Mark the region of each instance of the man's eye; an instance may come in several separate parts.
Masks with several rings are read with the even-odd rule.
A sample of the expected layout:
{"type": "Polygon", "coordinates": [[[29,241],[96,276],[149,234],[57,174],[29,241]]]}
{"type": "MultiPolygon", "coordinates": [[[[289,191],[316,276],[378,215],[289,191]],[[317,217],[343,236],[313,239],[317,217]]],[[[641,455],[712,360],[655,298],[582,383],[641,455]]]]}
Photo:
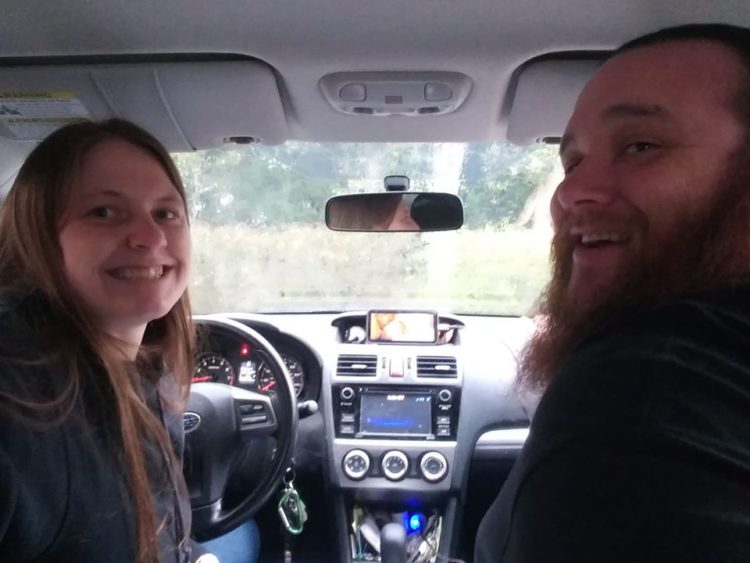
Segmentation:
{"type": "Polygon", "coordinates": [[[635,154],[644,152],[652,149],[657,146],[653,143],[645,141],[638,141],[640,142],[629,143],[625,148],[625,154],[635,154]]]}
{"type": "Polygon", "coordinates": [[[570,160],[572,161],[563,163],[563,168],[565,176],[566,175],[570,173],[576,168],[580,161],[578,160],[570,160]]]}

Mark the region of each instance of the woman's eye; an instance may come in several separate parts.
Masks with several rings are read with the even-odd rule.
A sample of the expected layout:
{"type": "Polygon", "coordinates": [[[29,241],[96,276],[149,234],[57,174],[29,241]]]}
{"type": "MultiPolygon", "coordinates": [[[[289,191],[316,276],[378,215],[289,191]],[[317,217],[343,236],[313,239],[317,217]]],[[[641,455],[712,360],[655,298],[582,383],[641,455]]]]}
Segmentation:
{"type": "Polygon", "coordinates": [[[167,209],[163,209],[156,212],[156,217],[161,220],[172,220],[178,218],[179,216],[177,212],[167,209]]]}
{"type": "Polygon", "coordinates": [[[107,219],[115,217],[115,212],[113,208],[108,207],[104,206],[97,206],[89,211],[89,215],[98,218],[103,219],[107,219]]]}

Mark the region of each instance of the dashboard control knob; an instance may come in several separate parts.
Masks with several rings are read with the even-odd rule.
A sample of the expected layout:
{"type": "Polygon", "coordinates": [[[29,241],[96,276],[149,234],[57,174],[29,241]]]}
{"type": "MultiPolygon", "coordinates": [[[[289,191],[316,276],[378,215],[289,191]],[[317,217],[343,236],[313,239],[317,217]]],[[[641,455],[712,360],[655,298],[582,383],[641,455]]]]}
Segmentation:
{"type": "Polygon", "coordinates": [[[407,474],[409,467],[409,459],[403,452],[396,450],[392,450],[385,453],[382,458],[381,467],[386,478],[392,481],[397,481],[401,479],[407,474]]]}
{"type": "Polygon", "coordinates": [[[443,479],[448,471],[448,464],[447,460],[443,454],[435,451],[430,451],[423,455],[420,462],[420,470],[423,478],[429,482],[435,483],[443,479]]]}
{"type": "Polygon", "coordinates": [[[364,478],[369,470],[370,466],[370,457],[365,451],[358,449],[348,451],[342,461],[342,468],[347,477],[353,480],[360,480],[364,478]]]}
{"type": "Polygon", "coordinates": [[[349,387],[345,387],[340,390],[340,396],[342,400],[348,401],[354,398],[355,394],[355,392],[353,388],[349,387]]]}
{"type": "Polygon", "coordinates": [[[441,389],[438,394],[438,398],[441,402],[446,403],[451,401],[452,397],[452,392],[448,389],[441,389]]]}

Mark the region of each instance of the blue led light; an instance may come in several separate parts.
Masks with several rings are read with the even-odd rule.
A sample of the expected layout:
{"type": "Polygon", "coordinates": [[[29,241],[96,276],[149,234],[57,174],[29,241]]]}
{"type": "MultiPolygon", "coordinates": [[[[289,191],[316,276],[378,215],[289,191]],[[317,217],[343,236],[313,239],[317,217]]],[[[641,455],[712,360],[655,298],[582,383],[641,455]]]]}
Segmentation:
{"type": "Polygon", "coordinates": [[[412,513],[406,512],[403,515],[403,525],[408,534],[422,533],[424,527],[426,522],[426,518],[423,513],[417,512],[412,513]]]}

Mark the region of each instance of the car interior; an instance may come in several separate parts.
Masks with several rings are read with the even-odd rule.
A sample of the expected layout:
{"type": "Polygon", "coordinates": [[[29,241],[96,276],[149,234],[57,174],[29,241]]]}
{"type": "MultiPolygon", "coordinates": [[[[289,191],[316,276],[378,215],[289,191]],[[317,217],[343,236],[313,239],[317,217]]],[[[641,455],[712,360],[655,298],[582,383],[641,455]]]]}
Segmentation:
{"type": "Polygon", "coordinates": [[[0,30],[0,197],[8,191],[26,154],[55,128],[80,119],[127,118],[154,134],[174,155],[190,197],[194,253],[192,296],[201,341],[184,425],[188,439],[184,467],[193,507],[193,533],[198,540],[211,540],[253,517],[261,534],[260,561],[281,561],[287,549],[293,561],[472,561],[475,532],[523,446],[539,397],[515,385],[517,357],[533,330],[532,308],[546,281],[550,236],[548,197],[561,176],[556,148],[579,92],[608,52],[635,36],[669,26],[697,22],[750,23],[750,5],[734,1],[663,0],[659,2],[436,0],[369,2],[322,0],[300,3],[283,0],[35,2],[7,0],[0,30]],[[393,196],[411,206],[410,227],[359,216],[348,228],[335,223],[334,215],[365,207],[370,213],[393,196]],[[305,502],[303,512],[291,489],[305,502]]]}

